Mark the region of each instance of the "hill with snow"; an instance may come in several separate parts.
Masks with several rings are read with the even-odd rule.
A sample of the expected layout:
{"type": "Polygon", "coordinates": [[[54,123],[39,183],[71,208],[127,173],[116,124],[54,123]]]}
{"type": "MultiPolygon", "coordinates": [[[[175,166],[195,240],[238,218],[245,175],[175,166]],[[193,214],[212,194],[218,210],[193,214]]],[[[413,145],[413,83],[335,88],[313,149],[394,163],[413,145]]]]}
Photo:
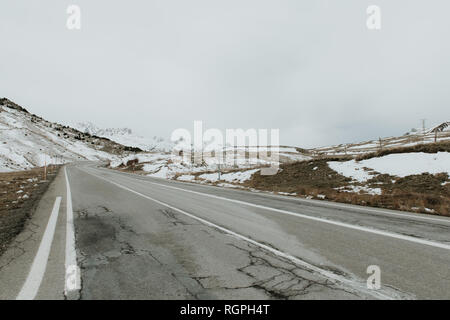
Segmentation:
{"type": "Polygon", "coordinates": [[[132,129],[128,128],[109,128],[103,129],[90,122],[81,122],[74,124],[74,127],[80,131],[101,137],[104,137],[123,145],[138,148],[144,151],[152,151],[169,152],[173,149],[173,144],[169,141],[163,138],[155,136],[151,138],[140,136],[133,133],[132,129]]]}
{"type": "Polygon", "coordinates": [[[414,128],[409,131],[402,136],[394,137],[380,138],[377,140],[372,140],[363,142],[343,144],[338,145],[314,148],[306,150],[314,156],[346,156],[344,155],[356,156],[368,153],[376,152],[382,150],[404,147],[408,147],[423,144],[433,143],[435,140],[439,142],[450,141],[450,126],[444,125],[449,123],[445,122],[441,124],[428,129],[414,128]],[[441,130],[434,131],[441,126],[442,126],[441,130]]]}
{"type": "Polygon", "coordinates": [[[31,114],[27,110],[7,99],[3,98],[0,102],[0,172],[23,170],[51,163],[56,164],[82,160],[101,161],[113,161],[122,155],[128,154],[131,149],[107,139],[93,136],[67,126],[47,121],[41,117],[31,114]]]}

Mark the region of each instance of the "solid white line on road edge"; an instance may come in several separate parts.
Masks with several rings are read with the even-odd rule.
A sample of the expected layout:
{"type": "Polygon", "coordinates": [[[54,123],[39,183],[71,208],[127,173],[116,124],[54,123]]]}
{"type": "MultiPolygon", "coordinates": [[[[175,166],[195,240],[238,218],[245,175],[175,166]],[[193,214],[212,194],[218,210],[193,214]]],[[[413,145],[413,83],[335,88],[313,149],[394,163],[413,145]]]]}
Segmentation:
{"type": "MultiPolygon", "coordinates": [[[[294,198],[294,200],[300,202],[298,203],[306,204],[323,207],[331,209],[338,209],[352,211],[362,211],[366,212],[373,213],[379,216],[386,215],[390,215],[400,217],[404,219],[415,220],[420,220],[433,221],[446,224],[450,224],[450,219],[446,217],[436,218],[432,216],[425,216],[424,214],[407,212],[401,213],[393,212],[381,209],[382,208],[376,208],[365,206],[352,205],[343,203],[339,203],[322,200],[318,200],[299,198],[294,198]]],[[[280,199],[281,195],[269,194],[264,194],[267,196],[280,199]]]]}
{"type": "Polygon", "coordinates": [[[46,227],[37,252],[26,280],[15,300],[30,300],[34,299],[38,292],[41,283],[45,273],[47,264],[56,227],[59,211],[61,201],[62,197],[57,197],[54,204],[53,209],[46,227]]]}
{"type": "Polygon", "coordinates": [[[248,206],[280,213],[288,215],[311,220],[325,223],[374,234],[411,242],[434,247],[447,250],[450,250],[450,245],[448,244],[400,234],[367,227],[360,226],[328,219],[326,218],[321,218],[294,212],[265,206],[239,200],[231,199],[219,196],[204,193],[185,189],[166,185],[164,184],[147,181],[143,180],[143,182],[167,188],[186,192],[212,198],[231,202],[248,206]]]}
{"type": "MultiPolygon", "coordinates": [[[[363,211],[376,214],[380,216],[385,214],[386,215],[398,216],[404,219],[422,220],[435,221],[441,223],[448,224],[450,223],[450,219],[446,217],[441,217],[439,218],[431,216],[426,216],[422,214],[406,212],[402,213],[392,212],[381,208],[377,208],[339,203],[321,200],[317,200],[289,197],[290,199],[303,204],[309,204],[318,207],[323,207],[333,209],[338,209],[356,211],[363,211]]],[[[221,187],[191,182],[187,182],[193,186],[197,186],[203,188],[224,188],[233,191],[243,191],[225,187],[221,187]]],[[[280,200],[285,200],[282,198],[287,196],[278,195],[266,192],[252,192],[261,196],[274,198],[280,200]]],[[[143,179],[138,179],[149,183],[147,177],[140,176],[133,173],[129,173],[120,171],[113,171],[116,174],[126,175],[132,177],[145,178],[143,179]]],[[[185,185],[188,183],[176,180],[170,180],[171,183],[183,184],[185,185]]],[[[112,169],[98,168],[111,174],[112,169]]],[[[154,177],[151,178],[166,181],[169,179],[154,177]]],[[[251,191],[250,189],[245,191],[251,191]]]]}
{"type": "Polygon", "coordinates": [[[147,181],[147,183],[156,185],[171,189],[178,190],[203,196],[227,201],[257,208],[276,212],[297,217],[311,220],[325,223],[374,234],[393,238],[407,241],[430,246],[442,249],[450,250],[450,245],[443,243],[433,241],[404,235],[381,230],[372,228],[349,224],[347,223],[331,220],[324,218],[316,217],[289,211],[255,204],[239,200],[231,199],[219,196],[207,194],[166,185],[147,181]]]}
{"type": "Polygon", "coordinates": [[[143,194],[117,183],[92,173],[86,171],[82,169],[78,169],[125,190],[157,203],[180,213],[198,221],[206,225],[213,227],[233,236],[266,250],[276,255],[289,260],[296,264],[304,267],[314,272],[321,274],[321,275],[337,282],[343,283],[359,291],[367,293],[375,297],[383,299],[390,299],[401,298],[394,293],[394,296],[377,291],[370,290],[366,288],[366,283],[362,284],[356,280],[349,279],[326,270],[319,268],[296,257],[278,250],[247,237],[213,223],[189,213],[181,209],[172,206],[168,204],[143,194]]]}
{"type": "Polygon", "coordinates": [[[76,256],[75,241],[74,224],[73,217],[72,200],[70,186],[66,167],[64,167],[67,194],[66,199],[66,216],[67,220],[66,225],[66,239],[65,272],[65,281],[64,292],[66,297],[70,292],[80,290],[81,286],[80,270],[77,264],[76,256]]]}

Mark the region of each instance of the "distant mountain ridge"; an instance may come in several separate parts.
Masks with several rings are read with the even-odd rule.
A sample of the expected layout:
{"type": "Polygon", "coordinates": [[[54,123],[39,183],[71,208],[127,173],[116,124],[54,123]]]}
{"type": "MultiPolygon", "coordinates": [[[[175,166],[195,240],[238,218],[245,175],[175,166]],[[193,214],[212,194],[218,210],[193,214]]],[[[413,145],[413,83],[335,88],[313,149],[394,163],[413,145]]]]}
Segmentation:
{"type": "Polygon", "coordinates": [[[125,128],[102,128],[90,122],[79,122],[75,124],[74,123],[74,127],[83,132],[88,133],[95,136],[104,137],[121,144],[141,149],[145,151],[150,151],[169,152],[173,149],[174,144],[164,138],[155,136],[151,138],[141,136],[134,134],[132,129],[124,127],[125,128]]]}
{"type": "Polygon", "coordinates": [[[132,129],[128,128],[107,128],[103,129],[97,126],[91,122],[79,122],[74,125],[74,127],[76,127],[80,131],[88,133],[92,135],[96,135],[100,136],[105,135],[131,135],[133,134],[132,129]]]}

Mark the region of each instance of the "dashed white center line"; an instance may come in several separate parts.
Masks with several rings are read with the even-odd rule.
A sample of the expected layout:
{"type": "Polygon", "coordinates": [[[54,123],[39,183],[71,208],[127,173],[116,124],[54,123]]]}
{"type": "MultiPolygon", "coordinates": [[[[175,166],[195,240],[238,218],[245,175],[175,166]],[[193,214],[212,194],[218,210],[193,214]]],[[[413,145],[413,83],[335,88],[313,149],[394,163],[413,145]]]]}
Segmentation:
{"type": "Polygon", "coordinates": [[[30,271],[24,284],[16,299],[17,300],[31,300],[35,298],[38,292],[41,283],[44,276],[55,232],[61,201],[62,197],[57,197],[54,204],[53,209],[40,244],[39,248],[33,261],[30,271]]]}

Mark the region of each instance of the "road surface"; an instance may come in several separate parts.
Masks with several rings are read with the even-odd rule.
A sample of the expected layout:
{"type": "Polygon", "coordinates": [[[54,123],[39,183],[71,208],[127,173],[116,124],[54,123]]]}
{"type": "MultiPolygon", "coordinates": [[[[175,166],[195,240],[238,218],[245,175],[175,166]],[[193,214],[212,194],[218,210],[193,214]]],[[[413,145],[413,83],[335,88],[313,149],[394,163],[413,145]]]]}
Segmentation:
{"type": "Polygon", "coordinates": [[[35,214],[5,254],[0,259],[0,299],[310,299],[450,299],[450,218],[429,216],[288,197],[144,177],[101,168],[96,163],[70,164],[61,171],[42,199],[35,214]],[[378,268],[379,278],[380,288],[367,286],[367,280],[378,268]]]}

